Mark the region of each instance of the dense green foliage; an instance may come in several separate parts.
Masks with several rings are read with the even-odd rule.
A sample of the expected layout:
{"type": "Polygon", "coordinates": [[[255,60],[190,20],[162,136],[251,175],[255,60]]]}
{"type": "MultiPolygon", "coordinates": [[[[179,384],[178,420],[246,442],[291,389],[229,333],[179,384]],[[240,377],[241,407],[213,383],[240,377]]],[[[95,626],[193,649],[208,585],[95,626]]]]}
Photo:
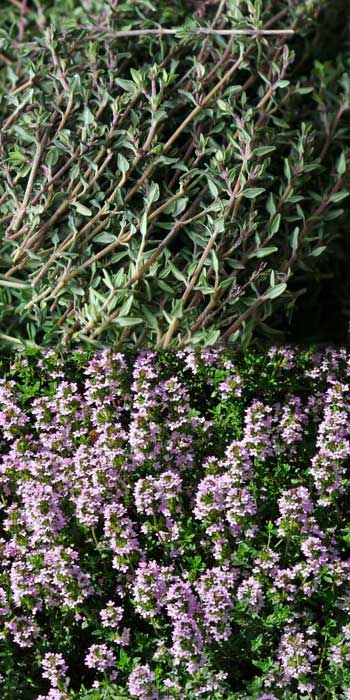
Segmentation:
{"type": "Polygon", "coordinates": [[[220,338],[246,347],[252,338],[270,337],[272,330],[265,322],[272,316],[272,326],[285,329],[295,307],[303,303],[302,291],[317,277],[321,261],[336,241],[349,187],[349,137],[346,123],[349,107],[350,82],[345,30],[340,54],[329,39],[338,27],[333,3],[324,0],[263,2],[164,2],[40,1],[24,3],[14,0],[0,9],[0,121],[1,125],[0,240],[0,308],[1,342],[49,344],[53,342],[174,347],[190,344],[211,345],[220,338]],[[249,35],[255,29],[294,30],[294,34],[249,35]],[[176,34],[152,34],[160,26],[166,29],[178,28],[176,34]],[[249,33],[229,36],[219,32],[233,29],[249,33]],[[119,35],[134,29],[139,35],[119,35]]]}

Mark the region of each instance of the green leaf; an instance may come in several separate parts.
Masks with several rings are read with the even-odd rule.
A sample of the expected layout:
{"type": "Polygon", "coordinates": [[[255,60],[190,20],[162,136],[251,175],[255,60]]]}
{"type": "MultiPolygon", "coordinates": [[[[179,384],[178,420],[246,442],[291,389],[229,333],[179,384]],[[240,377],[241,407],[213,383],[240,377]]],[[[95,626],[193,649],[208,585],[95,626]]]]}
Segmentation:
{"type": "Polygon", "coordinates": [[[147,196],[147,203],[149,207],[150,207],[152,203],[158,201],[160,194],[160,189],[158,183],[154,182],[152,182],[149,192],[147,196]]]}
{"type": "MultiPolygon", "coordinates": [[[[190,343],[195,344],[203,343],[204,346],[208,346],[213,344],[217,341],[220,336],[220,331],[212,328],[208,330],[198,331],[192,335],[190,343]]],[[[231,342],[231,337],[230,340],[231,342]]]]}
{"type": "Polygon", "coordinates": [[[104,267],[102,270],[102,272],[105,279],[105,281],[104,279],[106,285],[111,291],[114,290],[114,286],[111,278],[109,274],[104,267]]]}
{"type": "Polygon", "coordinates": [[[129,164],[126,158],[120,153],[118,153],[117,159],[117,163],[118,169],[122,172],[123,176],[129,169],[129,164]]]}
{"type": "Polygon", "coordinates": [[[337,167],[336,165],[337,172],[339,175],[343,175],[346,171],[346,163],[345,156],[344,152],[342,152],[337,162],[337,167]]]}
{"type": "Polygon", "coordinates": [[[298,94],[302,95],[307,94],[314,91],[314,87],[308,86],[310,87],[298,87],[295,89],[295,93],[298,94]]]}
{"type": "Polygon", "coordinates": [[[271,217],[272,216],[276,213],[276,208],[273,195],[270,191],[270,193],[266,204],[266,208],[271,217]]]}
{"type": "Polygon", "coordinates": [[[349,192],[345,190],[342,190],[342,191],[335,193],[330,197],[330,201],[336,203],[341,201],[347,197],[349,196],[349,192]]]}
{"type": "Polygon", "coordinates": [[[180,298],[177,302],[173,303],[171,314],[173,320],[177,319],[181,319],[183,315],[183,303],[181,299],[180,298]]]}
{"type": "Polygon", "coordinates": [[[140,88],[142,84],[142,74],[137,70],[133,68],[130,68],[130,73],[134,82],[138,88],[140,88]]]}
{"type": "Polygon", "coordinates": [[[225,94],[226,95],[230,96],[237,93],[242,91],[242,86],[240,85],[235,85],[226,89],[225,94]]]}
{"type": "Polygon", "coordinates": [[[282,294],[286,289],[288,284],[284,283],[280,283],[273,287],[268,290],[264,296],[263,295],[264,300],[271,300],[276,298],[282,294]]]}
{"type": "Polygon", "coordinates": [[[277,149],[276,148],[275,146],[261,146],[261,147],[254,148],[252,153],[254,157],[255,156],[262,156],[267,154],[277,149]]]}
{"type": "Polygon", "coordinates": [[[85,294],[84,289],[75,284],[69,284],[69,291],[78,296],[79,296],[83,297],[85,294]]]}
{"type": "Polygon", "coordinates": [[[113,322],[122,327],[128,327],[135,326],[141,323],[143,323],[143,319],[138,317],[132,317],[128,316],[126,317],[119,317],[114,320],[115,321],[113,322]]]}
{"type": "Polygon", "coordinates": [[[291,242],[291,246],[294,254],[298,247],[298,239],[300,230],[299,227],[296,227],[293,232],[292,235],[291,242]]]}
{"type": "Polygon", "coordinates": [[[178,92],[179,94],[184,95],[196,108],[197,104],[197,103],[193,94],[192,93],[182,89],[179,89],[178,92]]]}
{"type": "Polygon", "coordinates": [[[281,214],[277,214],[270,228],[269,229],[269,233],[270,235],[274,235],[279,230],[281,219],[281,214]]]}
{"type": "Polygon", "coordinates": [[[255,198],[265,191],[266,188],[249,188],[242,192],[242,194],[243,196],[249,199],[251,199],[255,198]]]}
{"type": "Polygon", "coordinates": [[[24,165],[23,163],[18,167],[17,176],[19,178],[21,178],[26,177],[31,170],[32,168],[32,164],[27,161],[24,165]]]}
{"type": "Polygon", "coordinates": [[[289,184],[291,180],[291,171],[288,159],[286,157],[284,160],[284,173],[287,180],[289,184]]]}
{"type": "Polygon", "coordinates": [[[119,318],[130,318],[129,313],[132,307],[134,299],[132,294],[131,293],[120,309],[120,314],[119,318]]]}
{"type": "Polygon", "coordinates": [[[93,239],[94,242],[108,244],[116,240],[116,236],[114,234],[105,231],[95,236],[93,239]]]}
{"type": "Polygon", "coordinates": [[[142,214],[140,222],[140,229],[142,236],[145,236],[147,232],[147,211],[146,211],[142,214]]]}
{"type": "Polygon", "coordinates": [[[27,160],[27,156],[18,149],[14,150],[9,152],[9,160],[13,162],[18,162],[25,163],[27,160]]]}
{"type": "Polygon", "coordinates": [[[16,125],[12,128],[18,135],[22,141],[29,144],[34,143],[36,139],[36,134],[35,130],[31,131],[28,129],[23,128],[22,126],[16,125]]]}
{"type": "Polygon", "coordinates": [[[186,285],[187,284],[187,280],[183,273],[169,260],[167,264],[167,266],[171,271],[173,274],[175,278],[182,282],[186,285]]]}
{"type": "Polygon", "coordinates": [[[78,213],[84,216],[92,216],[92,211],[87,207],[79,202],[72,202],[72,204],[76,209],[78,213]]]}
{"type": "Polygon", "coordinates": [[[82,119],[85,126],[88,126],[94,123],[95,119],[94,115],[88,107],[85,107],[82,114],[82,119]]]}
{"type": "Polygon", "coordinates": [[[310,253],[310,255],[314,257],[318,257],[320,255],[326,250],[327,246],[320,246],[315,249],[315,250],[310,253]]]}
{"type": "Polygon", "coordinates": [[[115,77],[114,82],[121,87],[126,91],[131,93],[135,93],[137,88],[136,87],[135,83],[133,81],[120,78],[116,78],[115,77]]]}
{"type": "Polygon", "coordinates": [[[335,210],[330,210],[323,215],[323,220],[326,221],[330,221],[335,219],[342,215],[344,213],[344,209],[333,209],[335,210]]]}
{"type": "Polygon", "coordinates": [[[211,194],[215,199],[218,197],[219,191],[216,185],[213,181],[213,180],[208,179],[207,182],[209,190],[211,194]]]}
{"type": "Polygon", "coordinates": [[[165,282],[164,281],[164,280],[159,279],[158,282],[158,286],[164,291],[172,295],[174,294],[174,291],[172,287],[165,282]]]}
{"type": "Polygon", "coordinates": [[[214,232],[217,233],[221,233],[225,231],[225,222],[224,218],[218,218],[214,223],[214,232]]]}
{"type": "Polygon", "coordinates": [[[213,249],[211,252],[211,256],[213,268],[215,273],[218,274],[219,272],[219,261],[216,253],[213,249]]]}
{"type": "Polygon", "coordinates": [[[221,110],[226,113],[230,113],[231,111],[229,106],[224,100],[220,99],[217,100],[217,105],[219,108],[221,110]]]}
{"type": "Polygon", "coordinates": [[[48,167],[53,168],[56,164],[58,161],[61,154],[61,152],[59,148],[55,147],[53,147],[48,153],[46,157],[46,163],[48,167]]]}
{"type": "Polygon", "coordinates": [[[166,209],[166,213],[172,213],[173,217],[177,217],[178,216],[184,211],[186,207],[188,202],[188,197],[183,197],[185,198],[181,198],[175,202],[174,202],[166,209]]]}
{"type": "Polygon", "coordinates": [[[261,248],[257,250],[248,257],[250,258],[255,257],[260,258],[264,257],[278,251],[278,248],[275,246],[269,246],[271,247],[267,247],[261,248]]]}
{"type": "Polygon", "coordinates": [[[79,74],[75,73],[72,77],[71,81],[70,82],[70,90],[72,95],[80,95],[81,93],[81,79],[79,74]]]}
{"type": "Polygon", "coordinates": [[[146,308],[146,304],[143,308],[143,313],[147,322],[149,326],[155,330],[157,333],[159,330],[159,326],[157,317],[151,313],[147,307],[146,308]]]}

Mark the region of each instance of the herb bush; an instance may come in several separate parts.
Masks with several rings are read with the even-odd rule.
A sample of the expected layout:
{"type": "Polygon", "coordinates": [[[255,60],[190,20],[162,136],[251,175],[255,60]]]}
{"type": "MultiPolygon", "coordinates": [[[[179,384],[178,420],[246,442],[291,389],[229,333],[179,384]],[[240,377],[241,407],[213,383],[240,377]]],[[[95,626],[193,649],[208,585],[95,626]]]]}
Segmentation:
{"type": "Polygon", "coordinates": [[[309,350],[272,347],[267,353],[234,356],[216,348],[160,353],[148,351],[126,356],[110,350],[67,353],[50,350],[33,357],[19,354],[3,362],[0,390],[1,458],[0,619],[1,697],[5,700],[183,700],[344,700],[350,696],[349,555],[350,530],[349,507],[349,394],[350,352],[346,349],[309,350]]]}
{"type": "Polygon", "coordinates": [[[337,218],[343,216],[349,183],[349,138],[345,120],[349,107],[349,52],[323,59],[318,47],[327,45],[328,18],[334,17],[334,4],[325,0],[266,2],[149,2],[27,1],[12,0],[0,8],[0,121],[1,125],[0,204],[0,299],[1,341],[19,345],[29,341],[41,345],[75,342],[100,346],[112,343],[117,349],[137,346],[182,347],[188,344],[210,345],[221,339],[247,346],[252,337],[262,338],[274,331],[266,322],[272,313],[289,318],[305,286],[303,275],[312,280],[323,256],[337,233],[337,218]]]}

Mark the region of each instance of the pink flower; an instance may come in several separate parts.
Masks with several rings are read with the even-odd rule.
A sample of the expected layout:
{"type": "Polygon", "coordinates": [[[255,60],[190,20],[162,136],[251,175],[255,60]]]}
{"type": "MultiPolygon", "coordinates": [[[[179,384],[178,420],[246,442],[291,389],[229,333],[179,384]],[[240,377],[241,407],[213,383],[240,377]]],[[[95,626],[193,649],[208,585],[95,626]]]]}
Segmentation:
{"type": "Polygon", "coordinates": [[[43,669],[42,674],[43,678],[47,678],[50,682],[53,688],[57,688],[60,682],[65,679],[65,677],[68,667],[62,655],[60,654],[46,653],[42,660],[41,665],[43,669]]]}
{"type": "Polygon", "coordinates": [[[142,666],[138,666],[129,674],[128,683],[128,690],[132,697],[137,698],[137,700],[158,700],[159,696],[155,684],[155,676],[148,664],[142,666]]]}
{"type": "Polygon", "coordinates": [[[106,644],[92,644],[85,658],[85,665],[89,668],[94,669],[101,672],[104,672],[114,667],[116,663],[116,658],[112,651],[109,650],[106,644]]]}

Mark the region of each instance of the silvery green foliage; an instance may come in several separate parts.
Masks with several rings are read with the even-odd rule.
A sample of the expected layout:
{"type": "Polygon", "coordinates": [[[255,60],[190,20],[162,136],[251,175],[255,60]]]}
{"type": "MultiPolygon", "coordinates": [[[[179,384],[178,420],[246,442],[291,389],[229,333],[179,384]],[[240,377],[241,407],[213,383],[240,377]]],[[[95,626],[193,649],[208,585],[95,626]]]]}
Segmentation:
{"type": "Polygon", "coordinates": [[[179,348],[187,344],[211,345],[220,339],[246,346],[254,335],[268,332],[265,322],[275,309],[292,310],[301,290],[290,291],[290,281],[302,270],[310,275],[334,236],[334,220],[343,214],[349,181],[349,147],[344,125],[349,106],[349,59],[323,63],[307,57],[328,3],[315,0],[297,5],[291,0],[271,4],[259,2],[180,2],[170,8],[164,3],[79,3],[35,3],[21,14],[17,1],[1,11],[0,88],[1,157],[0,212],[0,292],[1,342],[114,344],[117,348],[138,345],[179,348]],[[254,34],[255,29],[278,32],[254,34]]]}

